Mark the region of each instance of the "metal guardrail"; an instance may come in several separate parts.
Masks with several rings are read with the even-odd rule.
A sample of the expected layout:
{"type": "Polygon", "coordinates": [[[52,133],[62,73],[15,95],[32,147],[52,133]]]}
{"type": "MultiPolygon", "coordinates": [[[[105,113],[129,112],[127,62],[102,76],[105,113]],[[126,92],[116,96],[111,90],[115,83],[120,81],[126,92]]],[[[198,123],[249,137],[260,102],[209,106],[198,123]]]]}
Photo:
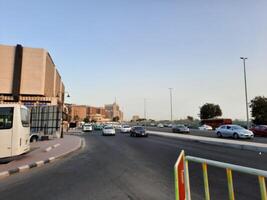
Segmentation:
{"type": "MultiPolygon", "coordinates": [[[[184,188],[186,194],[185,197],[186,200],[191,200],[190,187],[189,178],[189,174],[188,161],[192,162],[199,163],[202,165],[203,178],[205,195],[205,200],[210,200],[209,184],[208,179],[208,165],[211,166],[225,169],[227,178],[229,200],[234,200],[235,199],[233,183],[232,172],[233,171],[239,172],[256,176],[258,177],[259,184],[261,197],[262,200],[267,200],[267,194],[266,189],[265,178],[267,178],[267,171],[251,168],[238,165],[231,164],[217,161],[190,156],[185,156],[184,151],[182,151],[175,165],[175,171],[178,171],[178,167],[179,163],[184,162],[183,166],[184,166],[184,188]]],[[[178,172],[176,172],[175,175],[175,188],[176,186],[175,191],[177,191],[181,190],[181,184],[177,181],[178,177],[179,179],[178,172]]],[[[179,193],[176,192],[176,200],[185,200],[180,198],[179,193]]]]}

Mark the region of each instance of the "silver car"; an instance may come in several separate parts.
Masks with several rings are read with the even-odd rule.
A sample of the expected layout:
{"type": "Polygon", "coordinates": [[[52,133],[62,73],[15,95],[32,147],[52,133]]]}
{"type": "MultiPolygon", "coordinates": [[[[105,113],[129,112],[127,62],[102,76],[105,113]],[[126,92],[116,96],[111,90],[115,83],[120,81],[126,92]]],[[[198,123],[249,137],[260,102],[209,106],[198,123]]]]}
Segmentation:
{"type": "Polygon", "coordinates": [[[232,137],[236,139],[241,138],[253,138],[254,136],[253,132],[242,127],[237,125],[223,125],[216,129],[216,133],[218,137],[232,137]]]}

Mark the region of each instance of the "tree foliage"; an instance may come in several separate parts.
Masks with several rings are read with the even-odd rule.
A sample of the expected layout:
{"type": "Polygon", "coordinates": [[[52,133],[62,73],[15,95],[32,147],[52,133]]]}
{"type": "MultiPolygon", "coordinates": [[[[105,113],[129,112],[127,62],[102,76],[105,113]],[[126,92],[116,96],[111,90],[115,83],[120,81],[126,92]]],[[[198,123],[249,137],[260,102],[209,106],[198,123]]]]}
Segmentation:
{"type": "Polygon", "coordinates": [[[114,116],[112,121],[114,122],[118,122],[120,120],[119,116],[115,116],[115,118],[114,116]]]}
{"type": "Polygon", "coordinates": [[[85,117],[83,121],[86,123],[89,123],[90,121],[89,117],[85,117]]]}
{"type": "Polygon", "coordinates": [[[187,116],[187,120],[190,121],[194,121],[194,118],[191,116],[187,116]]]}
{"type": "Polygon", "coordinates": [[[253,119],[253,123],[256,124],[267,124],[267,98],[263,96],[258,96],[251,100],[250,109],[251,107],[251,112],[253,119]]]}
{"type": "Polygon", "coordinates": [[[220,106],[215,104],[209,103],[204,104],[201,108],[200,106],[200,118],[203,119],[207,119],[216,117],[221,116],[222,116],[222,112],[220,106]]]}

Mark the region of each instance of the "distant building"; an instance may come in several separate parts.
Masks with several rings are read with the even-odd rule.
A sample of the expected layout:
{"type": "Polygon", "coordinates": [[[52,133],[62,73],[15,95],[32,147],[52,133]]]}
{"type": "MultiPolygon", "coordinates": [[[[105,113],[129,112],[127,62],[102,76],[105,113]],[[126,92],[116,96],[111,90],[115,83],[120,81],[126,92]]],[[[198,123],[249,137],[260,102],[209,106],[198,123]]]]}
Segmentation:
{"type": "Polygon", "coordinates": [[[116,116],[120,118],[118,119],[121,120],[123,119],[123,113],[119,110],[119,106],[116,104],[105,105],[105,107],[97,107],[82,105],[78,105],[72,104],[69,109],[70,111],[71,120],[76,121],[80,121],[84,120],[84,118],[88,117],[89,119],[89,121],[101,122],[105,122],[112,121],[116,116]]]}
{"type": "Polygon", "coordinates": [[[132,117],[132,121],[135,122],[141,118],[137,115],[135,115],[132,117]]]}
{"type": "Polygon", "coordinates": [[[114,118],[118,117],[119,121],[122,121],[123,119],[123,113],[120,109],[118,104],[116,103],[112,103],[114,104],[109,104],[105,105],[105,109],[107,113],[106,112],[106,117],[113,120],[114,118]]]}
{"type": "Polygon", "coordinates": [[[40,105],[61,105],[64,101],[64,96],[65,88],[60,75],[49,53],[44,49],[23,47],[20,45],[14,46],[0,45],[0,103],[21,103],[27,106],[40,105]]]}

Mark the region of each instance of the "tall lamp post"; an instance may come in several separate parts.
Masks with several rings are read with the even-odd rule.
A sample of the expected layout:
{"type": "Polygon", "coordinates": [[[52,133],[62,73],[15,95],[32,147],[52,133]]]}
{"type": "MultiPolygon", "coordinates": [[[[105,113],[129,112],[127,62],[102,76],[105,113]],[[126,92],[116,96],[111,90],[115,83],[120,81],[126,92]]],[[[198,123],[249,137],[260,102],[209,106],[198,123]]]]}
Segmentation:
{"type": "Polygon", "coordinates": [[[144,124],[146,128],[147,118],[147,113],[146,102],[146,98],[144,98],[144,116],[145,124],[144,124]]]}
{"type": "Polygon", "coordinates": [[[243,60],[244,74],[245,91],[246,109],[247,125],[247,129],[249,129],[250,125],[249,124],[249,118],[248,103],[247,89],[247,85],[246,70],[246,61],[247,57],[240,57],[241,60],[243,60]]]}
{"type": "MultiPolygon", "coordinates": [[[[61,131],[60,138],[64,138],[63,129],[63,124],[64,126],[63,122],[63,118],[64,106],[63,98],[61,101],[61,131]]],[[[61,94],[65,96],[66,93],[68,98],[70,97],[70,96],[68,92],[59,92],[57,96],[59,98],[61,94]]]]}
{"type": "Polygon", "coordinates": [[[171,124],[173,120],[173,111],[172,98],[172,92],[173,88],[169,88],[170,94],[170,113],[171,117],[170,115],[171,119],[171,124]]]}

